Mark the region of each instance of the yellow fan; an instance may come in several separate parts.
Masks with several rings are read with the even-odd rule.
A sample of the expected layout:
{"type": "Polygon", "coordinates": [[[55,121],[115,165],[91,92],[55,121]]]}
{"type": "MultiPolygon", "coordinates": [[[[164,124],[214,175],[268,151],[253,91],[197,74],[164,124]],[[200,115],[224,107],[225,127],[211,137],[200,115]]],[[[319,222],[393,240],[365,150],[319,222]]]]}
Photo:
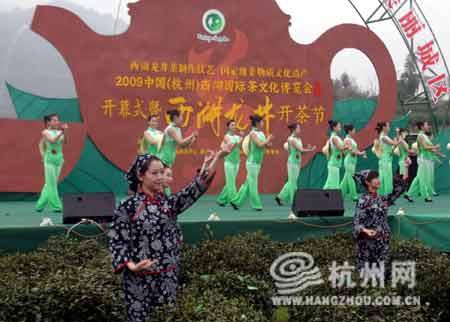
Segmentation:
{"type": "Polygon", "coordinates": [[[326,157],[328,160],[330,157],[330,143],[328,139],[326,143],[322,148],[322,152],[326,157]]]}
{"type": "Polygon", "coordinates": [[[249,152],[250,142],[250,135],[246,135],[248,136],[245,136],[242,142],[242,149],[245,155],[247,156],[249,152]]]}
{"type": "Polygon", "coordinates": [[[285,142],[283,145],[283,147],[285,151],[289,151],[289,146],[288,142],[285,142]]]}
{"type": "Polygon", "coordinates": [[[381,144],[380,143],[379,139],[375,139],[374,142],[373,146],[371,150],[377,158],[381,158],[382,152],[381,144]]]}
{"type": "Polygon", "coordinates": [[[450,150],[450,143],[448,143],[447,148],[447,150],[450,150]]]}
{"type": "Polygon", "coordinates": [[[397,145],[393,151],[394,155],[399,156],[400,156],[400,149],[397,145]]]}
{"type": "Polygon", "coordinates": [[[416,151],[417,153],[418,149],[418,143],[416,142],[415,141],[412,145],[412,149],[416,151]]]}

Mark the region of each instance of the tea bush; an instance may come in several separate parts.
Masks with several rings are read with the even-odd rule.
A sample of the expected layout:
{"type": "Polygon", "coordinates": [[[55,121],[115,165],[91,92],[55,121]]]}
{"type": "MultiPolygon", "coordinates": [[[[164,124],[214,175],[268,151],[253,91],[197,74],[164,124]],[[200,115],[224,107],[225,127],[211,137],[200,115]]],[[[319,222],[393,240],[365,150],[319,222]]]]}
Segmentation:
{"type": "MultiPolygon", "coordinates": [[[[394,241],[391,246],[391,256],[393,260],[406,261],[416,261],[416,284],[414,289],[402,284],[393,289],[388,281],[384,288],[365,288],[360,285],[350,288],[333,288],[329,279],[331,262],[336,260],[338,265],[354,265],[355,254],[353,241],[349,235],[339,235],[323,238],[309,239],[300,243],[279,243],[260,233],[253,233],[228,237],[223,240],[205,240],[194,246],[185,246],[181,258],[180,287],[177,303],[173,306],[166,306],[156,309],[149,318],[149,322],[183,322],[190,321],[219,322],[238,321],[285,322],[289,321],[338,322],[399,321],[426,322],[450,321],[450,261],[448,257],[425,247],[419,241],[394,241]],[[274,306],[271,299],[277,292],[269,272],[272,262],[279,256],[288,252],[305,252],[311,254],[325,282],[305,289],[298,296],[313,296],[420,296],[421,306],[358,306],[354,305],[316,306],[274,306]]],[[[30,253],[3,254],[0,259],[0,322],[45,322],[124,321],[125,314],[121,278],[111,273],[111,262],[104,240],[79,240],[56,237],[50,239],[46,245],[30,253]]],[[[352,273],[353,281],[360,282],[358,274],[352,273]]]]}

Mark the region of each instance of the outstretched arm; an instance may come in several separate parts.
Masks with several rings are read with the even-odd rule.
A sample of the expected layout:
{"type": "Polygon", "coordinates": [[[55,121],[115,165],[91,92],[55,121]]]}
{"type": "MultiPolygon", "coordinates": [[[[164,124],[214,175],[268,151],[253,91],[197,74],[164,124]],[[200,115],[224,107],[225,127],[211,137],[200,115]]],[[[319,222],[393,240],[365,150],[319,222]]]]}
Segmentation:
{"type": "Polygon", "coordinates": [[[69,127],[67,126],[69,125],[65,123],[61,125],[61,130],[64,136],[63,135],[64,143],[65,144],[69,143],[68,142],[68,134],[67,136],[68,131],[67,131],[69,127]]]}
{"type": "Polygon", "coordinates": [[[269,145],[270,145],[271,141],[273,140],[273,136],[271,135],[268,136],[266,140],[260,140],[254,132],[250,134],[250,140],[252,140],[258,147],[263,148],[269,145]]]}
{"type": "Polygon", "coordinates": [[[353,146],[351,141],[346,139],[347,140],[344,140],[345,145],[347,150],[350,151],[351,154],[355,156],[364,156],[366,155],[365,151],[361,151],[357,149],[353,149],[353,146]]]}
{"type": "Polygon", "coordinates": [[[390,145],[397,146],[399,143],[400,142],[396,139],[392,139],[387,136],[383,136],[382,138],[383,142],[390,145]]]}
{"type": "Polygon", "coordinates": [[[341,151],[345,151],[347,148],[345,144],[343,143],[341,139],[336,136],[332,138],[333,144],[341,151]]]}
{"type": "Polygon", "coordinates": [[[443,153],[442,152],[440,149],[437,149],[435,152],[436,155],[442,157],[442,158],[446,158],[446,155],[443,153]]]}
{"type": "Polygon", "coordinates": [[[59,141],[64,134],[64,131],[62,131],[56,136],[55,137],[51,136],[47,129],[42,132],[43,139],[51,143],[55,143],[59,141]]]}
{"type": "Polygon", "coordinates": [[[222,159],[230,153],[234,146],[234,144],[230,143],[226,144],[222,144],[220,150],[216,152],[210,150],[205,157],[200,173],[202,174],[205,173],[209,175],[213,175],[215,172],[217,167],[218,161],[222,159]]]}
{"type": "Polygon", "coordinates": [[[180,191],[168,197],[168,204],[171,209],[175,215],[179,215],[190,207],[206,192],[210,185],[214,176],[215,175],[210,176],[207,172],[197,174],[191,182],[180,191]]]}
{"type": "Polygon", "coordinates": [[[177,145],[181,147],[186,147],[192,144],[195,140],[197,136],[197,133],[194,133],[189,136],[185,138],[182,138],[173,128],[169,128],[171,129],[168,129],[167,134],[176,141],[177,145]]]}
{"type": "Polygon", "coordinates": [[[410,148],[409,144],[404,140],[403,139],[399,139],[399,145],[400,145],[410,154],[415,152],[414,150],[410,148]]]}
{"type": "Polygon", "coordinates": [[[305,148],[299,144],[298,143],[297,141],[290,138],[288,140],[291,145],[298,151],[303,153],[306,152],[311,152],[316,150],[316,146],[305,148]]]}
{"type": "Polygon", "coordinates": [[[144,136],[144,138],[149,144],[154,145],[158,144],[158,140],[157,138],[153,136],[147,131],[145,131],[144,136]]]}
{"type": "Polygon", "coordinates": [[[424,136],[425,135],[422,135],[418,137],[418,139],[423,147],[427,150],[436,152],[435,151],[441,147],[438,145],[428,144],[424,136]]]}
{"type": "Polygon", "coordinates": [[[174,212],[179,215],[195,203],[208,189],[214,177],[218,161],[222,159],[229,154],[234,144],[228,143],[230,144],[223,144],[218,152],[209,151],[202,166],[202,167],[192,182],[179,192],[169,197],[169,205],[174,212]]]}

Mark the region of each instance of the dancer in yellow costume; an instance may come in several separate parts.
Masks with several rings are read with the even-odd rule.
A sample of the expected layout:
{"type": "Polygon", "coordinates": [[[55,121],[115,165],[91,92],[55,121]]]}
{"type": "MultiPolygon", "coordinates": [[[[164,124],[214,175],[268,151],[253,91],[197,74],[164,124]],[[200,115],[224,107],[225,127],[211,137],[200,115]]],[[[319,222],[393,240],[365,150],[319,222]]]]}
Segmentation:
{"type": "Polygon", "coordinates": [[[44,120],[46,129],[42,131],[42,137],[39,146],[43,161],[45,178],[45,182],[39,198],[36,205],[36,211],[41,212],[48,205],[53,212],[62,212],[62,204],[58,194],[58,181],[64,161],[62,145],[66,140],[67,136],[65,134],[68,128],[68,124],[61,124],[61,123],[57,114],[52,114],[44,117],[44,120]]]}
{"type": "Polygon", "coordinates": [[[280,192],[275,198],[275,200],[279,206],[282,206],[283,202],[290,205],[292,204],[296,190],[297,190],[297,184],[300,173],[302,159],[301,157],[302,153],[315,151],[316,147],[313,147],[309,145],[305,148],[300,137],[301,131],[300,124],[294,123],[287,126],[291,134],[287,140],[286,147],[289,154],[287,162],[287,166],[288,180],[280,192]]]}
{"type": "Polygon", "coordinates": [[[251,207],[257,211],[261,211],[263,207],[261,201],[258,191],[258,180],[261,167],[264,157],[266,147],[270,146],[273,139],[272,135],[266,137],[263,131],[264,123],[261,117],[257,116],[250,116],[252,128],[250,133],[243,142],[243,148],[248,141],[248,151],[246,164],[247,174],[246,180],[240,188],[238,193],[235,198],[231,200],[230,205],[237,211],[243,204],[249,197],[251,207]]]}

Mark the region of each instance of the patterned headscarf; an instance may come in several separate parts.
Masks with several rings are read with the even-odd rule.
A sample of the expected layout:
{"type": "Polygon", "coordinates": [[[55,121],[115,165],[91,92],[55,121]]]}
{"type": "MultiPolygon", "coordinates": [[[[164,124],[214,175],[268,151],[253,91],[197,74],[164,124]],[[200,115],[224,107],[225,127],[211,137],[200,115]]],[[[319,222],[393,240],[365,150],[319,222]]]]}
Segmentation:
{"type": "Polygon", "coordinates": [[[150,160],[160,160],[156,156],[147,154],[142,154],[137,156],[133,164],[130,168],[125,175],[125,177],[129,185],[129,189],[135,193],[138,191],[139,184],[140,182],[138,176],[138,174],[142,172],[142,169],[145,164],[150,160]]]}
{"type": "Polygon", "coordinates": [[[371,171],[372,170],[362,170],[361,172],[355,173],[353,177],[356,182],[365,188],[367,188],[366,181],[366,180],[368,176],[371,171]]]}

